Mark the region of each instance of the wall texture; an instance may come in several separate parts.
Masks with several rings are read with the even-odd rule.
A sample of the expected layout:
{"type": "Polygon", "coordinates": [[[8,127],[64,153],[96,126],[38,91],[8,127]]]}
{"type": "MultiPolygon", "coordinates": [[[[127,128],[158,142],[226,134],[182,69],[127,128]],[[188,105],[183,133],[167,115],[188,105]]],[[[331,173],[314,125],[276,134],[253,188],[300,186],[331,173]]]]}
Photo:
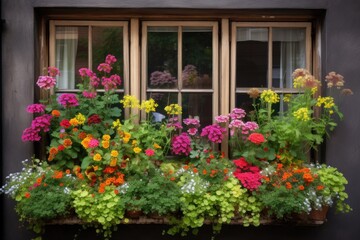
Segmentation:
{"type": "MultiPolygon", "coordinates": [[[[360,192],[357,185],[360,180],[360,176],[357,172],[360,168],[360,141],[358,140],[360,117],[358,106],[360,102],[360,84],[357,71],[360,65],[360,30],[359,26],[360,18],[360,0],[300,0],[296,1],[280,0],[206,0],[168,0],[122,0],[76,0],[2,0],[2,19],[6,20],[2,34],[2,115],[1,124],[3,136],[1,164],[1,169],[3,176],[20,169],[21,165],[20,161],[30,157],[32,153],[32,145],[21,142],[21,134],[31,121],[31,117],[24,110],[27,105],[33,102],[34,96],[34,72],[36,60],[34,42],[36,38],[34,14],[34,7],[85,7],[108,8],[154,8],[247,9],[326,9],[326,14],[323,27],[322,42],[322,61],[323,73],[330,71],[336,71],[345,76],[347,87],[351,88],[356,94],[340,104],[345,117],[333,133],[331,139],[326,144],[326,161],[341,170],[349,180],[348,190],[354,211],[349,214],[343,215],[330,212],[329,221],[321,227],[266,226],[255,228],[247,228],[232,226],[225,226],[219,239],[309,239],[325,239],[329,240],[346,239],[358,239],[360,235],[359,221],[360,197],[360,192]]],[[[11,201],[3,200],[1,210],[3,223],[1,232],[3,239],[30,239],[32,235],[19,225],[11,201]]],[[[163,226],[156,225],[142,226],[129,225],[120,227],[117,237],[121,236],[125,239],[139,239],[145,237],[149,239],[177,239],[161,235],[163,226]]],[[[73,226],[53,226],[48,228],[44,239],[72,239],[73,234],[77,231],[73,226]]],[[[79,239],[95,239],[93,231],[84,231],[79,234],[79,239]]],[[[204,228],[196,239],[209,239],[210,228],[204,228]]]]}

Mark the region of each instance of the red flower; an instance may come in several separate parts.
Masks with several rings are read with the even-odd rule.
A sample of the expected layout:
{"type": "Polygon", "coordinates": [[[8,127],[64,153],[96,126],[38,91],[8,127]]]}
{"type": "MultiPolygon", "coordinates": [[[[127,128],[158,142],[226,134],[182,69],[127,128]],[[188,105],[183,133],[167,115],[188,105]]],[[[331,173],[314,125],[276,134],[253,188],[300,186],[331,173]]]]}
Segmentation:
{"type": "Polygon", "coordinates": [[[71,125],[68,119],[65,119],[60,122],[60,126],[65,127],[63,128],[67,128],[71,126],[71,125]]]}
{"type": "Polygon", "coordinates": [[[101,118],[98,116],[100,115],[94,114],[92,115],[88,118],[87,124],[88,122],[88,125],[101,123],[101,118]]]}
{"type": "Polygon", "coordinates": [[[263,135],[259,133],[253,133],[249,135],[248,140],[255,144],[259,145],[260,144],[266,141],[265,140],[265,139],[263,135]]]}

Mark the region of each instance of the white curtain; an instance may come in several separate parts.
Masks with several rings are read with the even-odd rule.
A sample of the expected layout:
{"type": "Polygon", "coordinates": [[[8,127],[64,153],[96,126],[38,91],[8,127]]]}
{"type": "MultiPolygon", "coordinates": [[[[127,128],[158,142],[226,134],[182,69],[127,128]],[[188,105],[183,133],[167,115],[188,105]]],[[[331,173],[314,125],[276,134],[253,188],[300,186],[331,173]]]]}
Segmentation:
{"type": "Polygon", "coordinates": [[[78,41],[78,27],[56,27],[56,51],[55,55],[56,61],[56,68],[57,66],[62,74],[58,77],[57,86],[60,89],[75,89],[75,64],[77,51],[78,41]]]}

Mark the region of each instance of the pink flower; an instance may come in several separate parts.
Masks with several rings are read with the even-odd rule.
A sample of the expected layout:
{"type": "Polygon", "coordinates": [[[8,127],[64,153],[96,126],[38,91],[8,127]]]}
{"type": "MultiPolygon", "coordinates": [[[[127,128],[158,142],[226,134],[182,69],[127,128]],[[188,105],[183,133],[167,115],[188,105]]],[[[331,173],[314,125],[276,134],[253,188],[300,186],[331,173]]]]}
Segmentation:
{"type": "Polygon", "coordinates": [[[200,126],[200,122],[199,119],[193,118],[187,118],[183,120],[183,123],[188,126],[191,125],[195,126],[193,127],[198,127],[200,126]]]}
{"type": "Polygon", "coordinates": [[[37,83],[38,86],[43,89],[49,89],[55,86],[56,84],[56,79],[50,76],[39,76],[37,83]]]}
{"type": "Polygon", "coordinates": [[[170,74],[171,73],[164,71],[165,72],[158,71],[154,71],[156,72],[152,72],[150,78],[150,85],[155,86],[169,85],[177,82],[177,79],[170,74]]]}
{"type": "Polygon", "coordinates": [[[97,92],[96,91],[94,92],[83,91],[82,94],[85,98],[92,99],[96,97],[97,96],[97,92]]]}
{"type": "Polygon", "coordinates": [[[241,183],[243,186],[251,191],[256,190],[261,184],[261,174],[259,173],[245,172],[235,171],[233,174],[241,183]]]}
{"type": "Polygon", "coordinates": [[[48,73],[50,77],[55,77],[59,75],[60,77],[60,72],[58,68],[54,67],[48,67],[48,73]]]}
{"type": "Polygon", "coordinates": [[[90,78],[90,85],[94,87],[94,88],[98,87],[100,83],[100,79],[95,75],[91,77],[90,78]]]}
{"type": "Polygon", "coordinates": [[[172,140],[172,152],[177,155],[183,155],[187,156],[190,154],[191,148],[191,140],[189,136],[185,133],[182,133],[182,134],[178,136],[174,136],[172,140]]]}
{"type": "Polygon", "coordinates": [[[27,128],[23,131],[22,137],[22,141],[40,141],[41,138],[38,131],[31,127],[27,128]]]}
{"type": "Polygon", "coordinates": [[[40,113],[44,112],[46,107],[44,106],[46,105],[40,104],[32,104],[28,106],[27,107],[27,112],[32,113],[40,113]]]}
{"type": "Polygon", "coordinates": [[[198,132],[197,128],[191,128],[187,130],[188,134],[192,136],[196,135],[197,131],[198,132]]]}
{"type": "Polygon", "coordinates": [[[98,71],[103,72],[110,73],[112,69],[112,68],[109,64],[105,63],[101,63],[101,65],[100,63],[97,69],[98,71]]]}
{"type": "Polygon", "coordinates": [[[261,144],[261,143],[265,142],[265,139],[263,135],[259,133],[253,133],[249,135],[248,140],[257,145],[261,144]]]}
{"type": "Polygon", "coordinates": [[[227,131],[225,129],[220,127],[219,125],[215,124],[207,126],[206,127],[202,129],[201,136],[203,137],[207,136],[208,139],[212,142],[217,143],[221,143],[223,138],[223,134],[227,131]]]}
{"type": "Polygon", "coordinates": [[[149,157],[154,155],[155,153],[156,152],[152,149],[146,149],[145,152],[146,155],[149,156],[149,157]]]}
{"type": "Polygon", "coordinates": [[[87,68],[80,68],[79,71],[80,76],[83,77],[91,77],[95,76],[95,72],[94,74],[93,71],[87,68]]]}
{"type": "Polygon", "coordinates": [[[52,116],[47,114],[44,114],[44,115],[37,117],[32,121],[31,126],[34,129],[38,132],[42,131],[47,132],[51,129],[50,128],[52,116]]]}
{"type": "Polygon", "coordinates": [[[215,119],[216,122],[219,123],[225,123],[229,121],[229,116],[225,115],[219,115],[221,116],[216,116],[215,119]]]}
{"type": "Polygon", "coordinates": [[[106,63],[110,65],[116,62],[117,62],[117,61],[116,57],[110,54],[109,53],[106,57],[105,62],[106,63]]]}
{"type": "Polygon", "coordinates": [[[58,101],[62,106],[67,107],[72,107],[77,106],[79,105],[77,97],[75,94],[70,94],[64,93],[66,94],[63,94],[59,96],[58,101]]]}
{"type": "Polygon", "coordinates": [[[242,157],[236,160],[233,160],[233,162],[238,168],[243,169],[243,170],[248,169],[250,164],[246,161],[244,157],[242,157]]]}
{"type": "Polygon", "coordinates": [[[234,108],[229,115],[231,118],[232,119],[240,119],[244,117],[245,117],[246,113],[245,110],[244,110],[240,108],[234,108]]]}
{"type": "Polygon", "coordinates": [[[95,148],[99,146],[99,141],[97,139],[93,138],[92,138],[89,143],[88,147],[91,148],[95,148]]]}
{"type": "Polygon", "coordinates": [[[247,122],[243,125],[242,125],[241,129],[242,127],[242,134],[249,134],[249,131],[253,131],[259,128],[258,124],[255,122],[254,122],[248,121],[250,122],[247,122]]]}

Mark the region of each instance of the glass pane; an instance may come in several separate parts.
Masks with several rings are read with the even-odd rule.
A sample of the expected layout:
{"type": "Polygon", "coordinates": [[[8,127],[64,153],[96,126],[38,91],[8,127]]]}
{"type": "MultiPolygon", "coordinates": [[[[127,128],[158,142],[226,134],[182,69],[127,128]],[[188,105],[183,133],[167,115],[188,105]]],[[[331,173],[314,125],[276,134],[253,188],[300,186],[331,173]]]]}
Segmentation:
{"type": "Polygon", "coordinates": [[[83,67],[88,67],[88,27],[74,27],[61,26],[56,27],[55,40],[55,66],[58,67],[61,73],[57,80],[57,87],[60,89],[73,89],[77,88],[76,86],[81,80],[78,70],[83,67]]]}
{"type": "MultiPolygon", "coordinates": [[[[123,41],[123,27],[92,27],[92,51],[93,57],[92,62],[93,66],[92,67],[95,73],[99,64],[104,62],[107,55],[109,54],[113,55],[117,58],[117,62],[113,66],[112,74],[118,74],[121,78],[124,84],[124,72],[123,41]]],[[[122,89],[125,87],[121,84],[120,88],[122,89]]]]}
{"type": "Polygon", "coordinates": [[[167,115],[164,109],[167,105],[171,104],[178,103],[178,94],[176,93],[168,93],[160,92],[162,93],[156,92],[150,92],[152,93],[147,93],[147,99],[153,98],[155,100],[158,105],[158,106],[156,109],[155,118],[163,118],[160,116],[165,116],[167,119],[167,115]]]}
{"type": "MultiPolygon", "coordinates": [[[[253,105],[254,103],[252,97],[251,99],[247,93],[237,93],[236,96],[235,108],[240,108],[246,111],[246,115],[245,120],[250,121],[248,120],[252,120],[252,116],[254,113],[254,109],[253,105]]],[[[256,105],[258,102],[257,100],[256,105]]]]}
{"type": "Polygon", "coordinates": [[[238,28],[236,34],[236,87],[267,87],[268,57],[268,28],[238,28]]]}
{"type": "Polygon", "coordinates": [[[202,128],[213,123],[212,100],[212,93],[183,93],[182,96],[182,105],[183,111],[182,118],[185,119],[185,118],[194,117],[198,116],[200,121],[201,127],[202,128]]]}
{"type": "Polygon", "coordinates": [[[151,88],[176,88],[177,84],[178,58],[178,27],[148,27],[148,40],[147,44],[148,48],[147,57],[147,65],[148,87],[151,88]]]}
{"type": "Polygon", "coordinates": [[[213,71],[212,60],[213,55],[212,46],[212,27],[184,27],[182,35],[183,41],[182,58],[182,80],[183,88],[198,89],[212,89],[212,69],[213,71]]]}
{"type": "Polygon", "coordinates": [[[305,47],[306,33],[306,28],[273,28],[273,87],[280,88],[292,88],[292,80],[291,76],[294,70],[298,68],[305,68],[306,51],[305,47]]]}

